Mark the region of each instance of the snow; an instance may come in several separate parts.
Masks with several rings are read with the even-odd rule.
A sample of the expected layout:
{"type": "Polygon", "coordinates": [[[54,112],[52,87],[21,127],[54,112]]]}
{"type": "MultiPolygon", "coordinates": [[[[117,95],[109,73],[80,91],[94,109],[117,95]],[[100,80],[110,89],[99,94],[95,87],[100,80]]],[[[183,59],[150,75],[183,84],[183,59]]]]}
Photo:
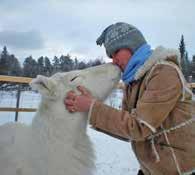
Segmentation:
{"type": "MultiPolygon", "coordinates": [[[[94,130],[89,127],[88,129],[88,133],[94,146],[95,151],[96,155],[96,171],[93,175],[106,175],[112,173],[112,175],[134,175],[137,173],[139,166],[137,161],[132,151],[130,143],[113,138],[112,137],[102,133],[94,130]]],[[[37,108],[40,101],[40,94],[33,92],[23,92],[21,94],[20,107],[37,108]]],[[[0,92],[0,107],[15,107],[16,101],[16,92],[0,92]]],[[[122,94],[120,90],[114,90],[111,94],[106,100],[105,103],[111,105],[112,107],[119,108],[121,107],[122,94]]],[[[32,121],[34,113],[30,112],[19,112],[19,122],[25,123],[29,125],[32,121]]],[[[14,121],[15,113],[11,112],[0,112],[0,124],[3,124],[7,122],[14,121]]]]}

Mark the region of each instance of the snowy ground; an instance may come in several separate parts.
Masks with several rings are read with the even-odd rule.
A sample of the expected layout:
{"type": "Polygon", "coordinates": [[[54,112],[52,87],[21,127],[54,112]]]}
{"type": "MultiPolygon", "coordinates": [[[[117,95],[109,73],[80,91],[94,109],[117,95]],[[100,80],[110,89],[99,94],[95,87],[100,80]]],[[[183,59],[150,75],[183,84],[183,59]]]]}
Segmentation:
{"type": "MultiPolygon", "coordinates": [[[[137,171],[139,166],[137,161],[132,151],[129,143],[115,139],[102,133],[96,131],[88,127],[88,133],[93,143],[96,154],[96,165],[97,169],[95,175],[106,175],[110,174],[115,175],[135,175],[137,171]]],[[[20,107],[37,108],[40,98],[39,94],[35,93],[23,92],[21,96],[20,107]]],[[[15,93],[14,91],[12,94],[6,92],[0,92],[0,107],[15,107],[16,102],[15,93]]],[[[105,102],[106,103],[116,108],[121,107],[121,101],[122,95],[120,90],[115,90],[109,97],[105,102]]],[[[15,113],[7,112],[0,112],[0,125],[10,121],[14,121],[15,113]]],[[[19,114],[19,122],[25,123],[30,125],[33,118],[34,113],[24,112],[19,114]]]]}

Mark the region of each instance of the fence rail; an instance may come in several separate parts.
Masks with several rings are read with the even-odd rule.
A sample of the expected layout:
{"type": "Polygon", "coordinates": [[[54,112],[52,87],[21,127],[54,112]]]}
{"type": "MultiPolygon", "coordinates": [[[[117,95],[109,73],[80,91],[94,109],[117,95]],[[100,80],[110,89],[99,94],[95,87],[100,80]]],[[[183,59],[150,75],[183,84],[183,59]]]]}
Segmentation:
{"type": "Polygon", "coordinates": [[[20,108],[19,106],[20,102],[21,88],[21,84],[27,84],[31,82],[32,78],[26,77],[22,77],[8,76],[0,75],[0,82],[12,83],[16,83],[20,85],[18,86],[17,87],[17,94],[16,107],[0,107],[0,112],[4,111],[5,112],[15,112],[15,120],[17,123],[18,119],[18,112],[34,112],[37,110],[34,108],[20,108]]]}
{"type": "Polygon", "coordinates": [[[35,112],[36,110],[36,108],[15,108],[5,107],[1,107],[0,110],[0,112],[35,112]]]}
{"type": "Polygon", "coordinates": [[[22,83],[26,84],[31,83],[29,82],[33,79],[32,78],[26,77],[20,77],[8,76],[0,75],[0,82],[7,82],[18,83],[22,83]]]}
{"type": "MultiPolygon", "coordinates": [[[[0,75],[0,82],[1,82],[18,83],[19,85],[17,89],[17,97],[16,106],[15,108],[7,107],[0,107],[0,112],[4,111],[5,112],[15,112],[15,121],[18,121],[18,112],[34,112],[37,110],[34,108],[21,108],[19,107],[20,99],[21,89],[20,84],[27,84],[31,82],[32,78],[26,77],[20,77],[8,76],[0,75]]],[[[189,83],[188,85],[190,89],[195,89],[195,83],[189,83]]],[[[117,88],[123,89],[124,88],[124,84],[123,83],[119,83],[117,86],[117,88]]]]}
{"type": "Polygon", "coordinates": [[[195,83],[189,83],[189,88],[191,89],[195,89],[195,83]]]}

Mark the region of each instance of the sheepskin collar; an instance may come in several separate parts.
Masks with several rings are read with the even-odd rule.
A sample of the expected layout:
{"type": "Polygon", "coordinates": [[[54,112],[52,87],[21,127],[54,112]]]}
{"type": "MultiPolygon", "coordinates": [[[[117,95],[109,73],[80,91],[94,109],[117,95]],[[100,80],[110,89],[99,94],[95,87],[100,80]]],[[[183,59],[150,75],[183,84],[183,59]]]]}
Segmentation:
{"type": "Polygon", "coordinates": [[[145,73],[153,67],[153,65],[154,65],[162,61],[166,61],[165,60],[174,62],[176,64],[179,66],[180,66],[180,55],[179,51],[178,51],[174,49],[168,49],[161,46],[160,46],[155,49],[154,49],[152,54],[149,58],[137,71],[135,75],[135,80],[137,80],[141,78],[145,73]]]}

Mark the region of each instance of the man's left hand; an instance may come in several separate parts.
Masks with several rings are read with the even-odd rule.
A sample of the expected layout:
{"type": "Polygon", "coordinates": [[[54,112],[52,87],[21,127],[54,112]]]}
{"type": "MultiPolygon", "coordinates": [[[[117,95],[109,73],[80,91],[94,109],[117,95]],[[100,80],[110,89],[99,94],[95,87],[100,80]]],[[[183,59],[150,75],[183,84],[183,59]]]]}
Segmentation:
{"type": "Polygon", "coordinates": [[[77,89],[82,93],[79,95],[75,95],[77,94],[73,91],[69,91],[67,94],[67,95],[64,100],[64,103],[66,107],[69,112],[88,112],[91,105],[94,99],[91,94],[86,88],[82,86],[78,86],[77,89]]]}

